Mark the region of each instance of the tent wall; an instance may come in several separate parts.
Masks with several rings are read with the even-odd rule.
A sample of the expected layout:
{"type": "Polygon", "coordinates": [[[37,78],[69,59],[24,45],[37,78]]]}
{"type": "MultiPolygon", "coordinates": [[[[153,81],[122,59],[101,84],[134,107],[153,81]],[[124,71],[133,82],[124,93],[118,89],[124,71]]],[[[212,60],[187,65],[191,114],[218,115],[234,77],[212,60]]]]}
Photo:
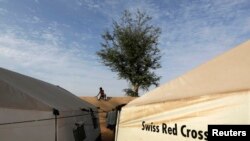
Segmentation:
{"type": "Polygon", "coordinates": [[[96,107],[82,100],[68,91],[58,86],[11,71],[1,68],[0,69],[0,141],[75,141],[75,138],[80,136],[82,138],[84,137],[84,141],[95,141],[99,137],[100,131],[99,127],[94,128],[94,125],[98,125],[99,123],[94,124],[93,120],[98,122],[98,116],[93,112],[97,112],[96,107]],[[81,128],[78,127],[79,130],[73,130],[78,122],[81,128]],[[82,136],[78,133],[84,133],[85,130],[85,136],[82,136]]]}
{"type": "MultiPolygon", "coordinates": [[[[79,125],[83,124],[84,128],[84,132],[86,136],[87,137],[83,140],[86,141],[95,141],[99,135],[100,133],[100,128],[94,128],[94,127],[91,115],[87,114],[89,115],[77,116],[73,117],[59,118],[58,121],[58,141],[75,141],[74,138],[73,129],[77,128],[76,127],[75,123],[81,124],[79,125]]],[[[97,123],[98,125],[100,124],[98,123],[97,123]]]]}
{"type": "Polygon", "coordinates": [[[0,107],[0,126],[1,124],[12,123],[24,121],[30,121],[34,120],[45,119],[54,118],[54,116],[52,112],[50,111],[40,111],[32,110],[16,109],[4,108],[0,107]]]}
{"type": "Polygon", "coordinates": [[[127,104],[122,110],[118,130],[118,141],[128,141],[132,140],[141,141],[164,140],[173,141],[180,141],[184,140],[188,141],[195,140],[207,140],[207,130],[209,124],[250,124],[250,74],[250,40],[245,42],[225,53],[205,63],[185,74],[157,88],[127,104]]]}
{"type": "MultiPolygon", "coordinates": [[[[2,78],[0,75],[0,107],[10,108],[15,109],[21,109],[38,110],[51,110],[52,108],[44,103],[38,100],[36,100],[31,96],[25,94],[25,92],[10,85],[5,81],[1,80],[2,78]]],[[[1,73],[1,69],[0,71],[1,73]]]]}
{"type": "Polygon", "coordinates": [[[234,48],[218,56],[194,69],[179,77],[149,92],[141,97],[134,100],[127,104],[127,106],[143,105],[156,103],[163,102],[171,100],[177,100],[183,98],[187,98],[196,96],[217,94],[218,93],[226,93],[238,91],[250,90],[250,44],[250,39],[234,48]]]}
{"type": "Polygon", "coordinates": [[[95,108],[94,106],[82,100],[68,91],[56,85],[50,84],[46,82],[27,76],[14,72],[4,69],[0,67],[0,107],[7,107],[23,109],[47,110],[50,109],[55,108],[61,111],[76,110],[80,108],[84,108],[88,107],[91,108],[95,108]]]}
{"type": "Polygon", "coordinates": [[[0,140],[3,141],[55,141],[54,125],[54,120],[49,120],[45,121],[35,122],[31,122],[20,124],[14,124],[10,125],[0,126],[0,140]]]}
{"type": "Polygon", "coordinates": [[[1,114],[0,123],[0,140],[3,141],[45,141],[43,140],[50,141],[54,141],[55,130],[54,129],[55,122],[53,118],[52,112],[49,112],[28,110],[12,109],[0,108],[0,116],[1,114]],[[45,120],[48,119],[50,120],[45,120]]]}
{"type": "MultiPolygon", "coordinates": [[[[26,110],[14,109],[0,108],[0,116],[1,114],[0,123],[0,141],[55,141],[55,137],[57,134],[57,141],[76,141],[72,130],[76,127],[76,123],[80,124],[84,124],[84,128],[86,136],[85,141],[95,141],[98,137],[100,132],[100,128],[98,126],[94,128],[92,117],[93,118],[89,112],[84,112],[80,110],[74,111],[62,112],[57,118],[57,129],[55,129],[55,117],[51,111],[42,111],[26,110]]],[[[95,113],[94,117],[99,117],[95,113]]],[[[96,124],[99,125],[99,123],[96,124]]]]}
{"type": "Polygon", "coordinates": [[[181,141],[185,140],[189,141],[200,140],[206,140],[207,128],[208,124],[250,124],[250,91],[241,91],[241,92],[218,94],[188,98],[146,105],[138,106],[131,106],[122,108],[118,130],[117,141],[129,141],[133,140],[140,141],[165,140],[170,140],[181,141]],[[173,130],[173,127],[177,127],[176,128],[177,135],[169,134],[168,130],[173,130]],[[172,128],[167,130],[166,126],[172,128]]]}

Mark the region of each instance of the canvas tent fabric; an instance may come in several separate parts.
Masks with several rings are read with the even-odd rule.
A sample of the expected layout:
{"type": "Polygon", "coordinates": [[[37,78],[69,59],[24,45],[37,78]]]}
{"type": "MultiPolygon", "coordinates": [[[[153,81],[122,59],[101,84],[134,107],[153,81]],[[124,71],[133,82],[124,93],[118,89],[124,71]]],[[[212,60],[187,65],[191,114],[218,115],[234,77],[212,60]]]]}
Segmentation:
{"type": "Polygon", "coordinates": [[[250,52],[250,41],[248,41],[219,56],[191,71],[176,79],[149,92],[141,97],[134,100],[127,104],[121,111],[120,116],[116,140],[123,141],[135,140],[138,141],[165,140],[171,140],[180,141],[185,140],[189,141],[200,140],[207,140],[207,128],[208,124],[250,124],[250,52]]]}
{"type": "Polygon", "coordinates": [[[0,136],[0,140],[19,141],[53,141],[57,140],[64,141],[75,141],[76,137],[73,130],[79,128],[75,126],[84,127],[85,139],[86,140],[92,141],[97,139],[100,134],[100,127],[94,127],[95,122],[99,121],[95,119],[98,117],[96,107],[82,100],[66,90],[58,86],[36,79],[26,76],[0,67],[0,136]]]}

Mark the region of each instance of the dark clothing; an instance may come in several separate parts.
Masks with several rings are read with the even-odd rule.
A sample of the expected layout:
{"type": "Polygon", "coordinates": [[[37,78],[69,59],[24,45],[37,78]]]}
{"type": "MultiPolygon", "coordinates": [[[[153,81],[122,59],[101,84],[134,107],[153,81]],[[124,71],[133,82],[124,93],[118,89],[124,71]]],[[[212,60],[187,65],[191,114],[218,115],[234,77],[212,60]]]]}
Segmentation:
{"type": "Polygon", "coordinates": [[[105,94],[103,89],[101,87],[100,90],[97,96],[97,97],[99,101],[102,97],[104,100],[107,100],[107,98],[106,94],[105,94]]]}
{"type": "Polygon", "coordinates": [[[104,90],[101,89],[99,93],[102,95],[100,96],[104,96],[105,94],[104,95],[104,90]]]}

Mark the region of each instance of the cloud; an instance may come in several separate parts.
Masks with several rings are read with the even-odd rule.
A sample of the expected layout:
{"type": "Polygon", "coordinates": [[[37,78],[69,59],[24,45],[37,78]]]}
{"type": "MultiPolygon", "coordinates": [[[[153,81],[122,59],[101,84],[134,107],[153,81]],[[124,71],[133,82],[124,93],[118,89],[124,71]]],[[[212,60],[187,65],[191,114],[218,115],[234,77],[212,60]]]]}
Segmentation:
{"type": "Polygon", "coordinates": [[[8,11],[6,9],[2,8],[0,8],[0,15],[4,15],[8,13],[8,11]]]}
{"type": "Polygon", "coordinates": [[[133,3],[132,1],[129,5],[128,7],[127,5],[127,9],[128,9],[134,13],[139,9],[140,10],[145,11],[148,15],[152,16],[154,21],[158,21],[162,14],[161,15],[161,11],[159,5],[157,5],[154,1],[150,1],[147,0],[143,1],[137,1],[133,3]]]}
{"type": "Polygon", "coordinates": [[[146,12],[153,17],[152,22],[157,26],[162,28],[162,34],[160,38],[159,45],[163,53],[162,62],[162,69],[158,70],[159,74],[163,76],[161,82],[166,82],[179,76],[227,50],[248,39],[250,31],[249,28],[249,16],[247,16],[250,11],[245,8],[250,4],[246,0],[234,1],[223,0],[219,1],[185,1],[179,2],[169,1],[157,2],[149,0],[141,1],[134,0],[122,1],[113,1],[107,0],[100,4],[99,12],[107,17],[110,21],[104,26],[110,27],[112,23],[112,19],[118,20],[122,11],[128,9],[134,13],[137,9],[148,11],[146,12]],[[100,8],[102,7],[110,7],[108,8],[100,8]]]}
{"type": "Polygon", "coordinates": [[[99,8],[100,7],[98,3],[92,0],[77,0],[76,2],[78,6],[84,6],[90,9],[92,9],[99,8]]]}
{"type": "Polygon", "coordinates": [[[245,41],[250,38],[249,21],[250,17],[248,15],[249,10],[244,9],[244,5],[247,5],[246,1],[211,1],[205,2],[201,3],[180,3],[180,7],[175,9],[170,9],[169,13],[166,18],[170,18],[170,21],[159,21],[163,30],[162,35],[160,38],[160,47],[163,52],[163,69],[158,72],[164,76],[162,82],[165,82],[183,74],[188,71],[194,68],[216,56],[245,41]],[[177,17],[173,19],[172,17],[177,17]]]}
{"type": "Polygon", "coordinates": [[[138,9],[144,10],[153,17],[152,22],[155,25],[162,28],[162,32],[159,42],[159,46],[163,53],[162,62],[162,68],[157,71],[162,77],[161,84],[166,82],[186,72],[219,54],[250,38],[250,33],[249,0],[240,0],[236,1],[230,0],[210,1],[206,0],[202,1],[179,1],[129,0],[125,1],[113,0],[106,0],[102,1],[92,0],[77,0],[70,2],[66,0],[54,1],[50,5],[45,1],[34,0],[33,3],[29,1],[19,2],[16,7],[11,7],[13,2],[9,1],[5,1],[4,5],[0,7],[0,15],[2,15],[0,22],[0,62],[1,66],[59,85],[79,95],[94,95],[98,87],[102,86],[112,95],[121,95],[121,90],[127,86],[127,82],[118,80],[116,74],[112,72],[106,67],[100,64],[95,52],[100,49],[100,45],[101,39],[100,34],[107,28],[111,28],[113,19],[118,20],[124,10],[128,9],[134,12],[138,9]]]}
{"type": "Polygon", "coordinates": [[[68,53],[58,46],[51,44],[50,45],[50,41],[40,44],[33,41],[20,38],[14,35],[1,35],[0,38],[1,56],[3,56],[7,58],[10,58],[15,62],[23,66],[28,67],[34,67],[38,66],[44,70],[49,71],[51,68],[51,66],[60,67],[64,65],[69,65],[69,61],[76,61],[74,60],[70,60],[73,54],[68,53]]]}
{"type": "MultiPolygon", "coordinates": [[[[88,55],[89,53],[82,50],[75,44],[68,48],[60,46],[62,43],[57,43],[51,44],[51,40],[57,42],[61,41],[54,38],[51,33],[45,34],[49,37],[43,39],[45,40],[41,43],[33,40],[23,38],[15,35],[15,33],[10,34],[0,34],[0,60],[1,66],[16,71],[23,73],[27,75],[35,77],[54,84],[59,85],[79,95],[92,95],[96,91],[99,86],[107,87],[112,88],[108,85],[113,82],[114,86],[122,83],[124,86],[124,82],[117,82],[116,78],[109,77],[115,75],[105,69],[100,70],[100,64],[94,60],[88,55]]],[[[121,93],[119,89],[114,90],[109,90],[115,92],[114,94],[121,93]]]]}
{"type": "Polygon", "coordinates": [[[146,1],[134,0],[129,0],[125,2],[121,1],[114,1],[106,0],[104,4],[107,5],[104,7],[110,7],[110,9],[106,9],[109,11],[105,12],[109,18],[117,19],[121,15],[124,10],[128,10],[132,12],[132,13],[136,13],[138,9],[142,11],[144,11],[148,14],[152,16],[155,20],[159,20],[157,19],[160,18],[161,14],[161,9],[160,11],[159,5],[157,5],[154,1],[144,0],[146,1]]]}

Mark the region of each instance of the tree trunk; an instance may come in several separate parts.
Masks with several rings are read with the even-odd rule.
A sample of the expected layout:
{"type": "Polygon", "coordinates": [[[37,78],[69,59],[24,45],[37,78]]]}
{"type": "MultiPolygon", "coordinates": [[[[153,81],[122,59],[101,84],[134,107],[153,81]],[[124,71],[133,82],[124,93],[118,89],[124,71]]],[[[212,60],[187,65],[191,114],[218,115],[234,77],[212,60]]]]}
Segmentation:
{"type": "Polygon", "coordinates": [[[136,97],[140,96],[138,94],[139,86],[137,85],[133,85],[133,90],[136,94],[135,97],[136,97]]]}

